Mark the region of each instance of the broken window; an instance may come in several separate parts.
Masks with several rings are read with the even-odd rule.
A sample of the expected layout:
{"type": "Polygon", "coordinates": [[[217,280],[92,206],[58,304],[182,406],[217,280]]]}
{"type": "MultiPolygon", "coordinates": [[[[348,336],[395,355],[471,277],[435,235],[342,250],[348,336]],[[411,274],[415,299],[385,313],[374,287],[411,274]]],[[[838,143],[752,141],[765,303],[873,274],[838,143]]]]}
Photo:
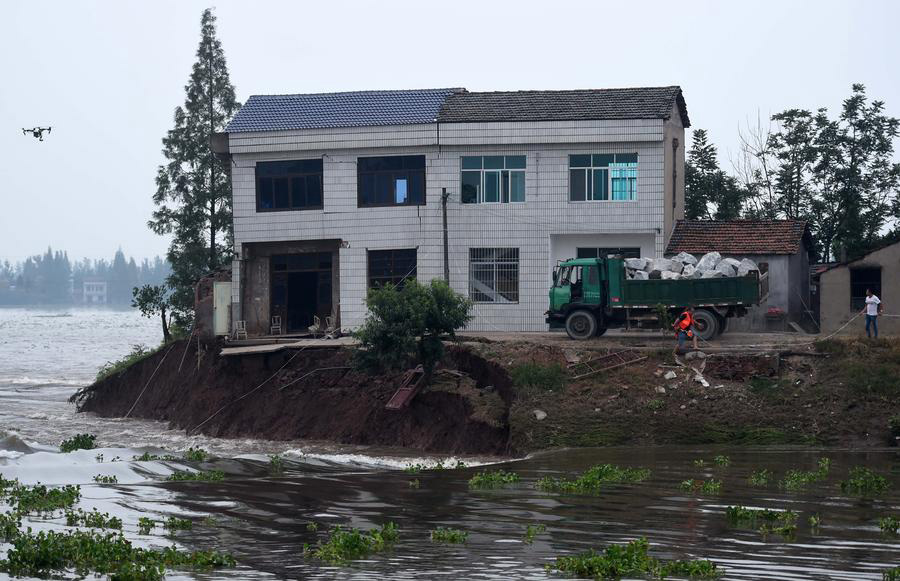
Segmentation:
{"type": "Polygon", "coordinates": [[[517,203],[525,201],[525,178],[526,156],[522,155],[514,156],[467,156],[461,158],[461,201],[466,204],[485,203],[517,203]]]}
{"type": "Polygon", "coordinates": [[[373,288],[391,284],[397,286],[402,286],[404,281],[417,278],[417,249],[411,249],[369,250],[367,254],[368,264],[368,287],[373,288]]]}
{"type": "Polygon", "coordinates": [[[519,248],[470,248],[469,277],[469,296],[473,301],[481,303],[517,303],[519,299],[519,248]]]}
{"type": "Polygon", "coordinates": [[[396,206],[425,205],[425,156],[385,156],[383,157],[361,157],[357,159],[358,187],[358,207],[396,206]]]}
{"type": "Polygon", "coordinates": [[[850,288],[851,302],[850,306],[851,310],[861,311],[865,306],[866,290],[871,289],[874,294],[880,297],[881,293],[881,267],[869,268],[856,268],[850,269],[850,288]]]}
{"type": "Polygon", "coordinates": [[[577,258],[605,258],[609,256],[618,256],[624,258],[640,258],[640,247],[600,247],[596,248],[592,247],[579,247],[577,250],[577,258]]]}
{"type": "Polygon", "coordinates": [[[569,156],[569,201],[628,201],[635,200],[637,196],[637,153],[628,154],[582,154],[569,156]]]}
{"type": "Polygon", "coordinates": [[[323,163],[321,159],[269,162],[260,162],[256,164],[256,193],[257,211],[304,210],[323,208],[323,163]]]}

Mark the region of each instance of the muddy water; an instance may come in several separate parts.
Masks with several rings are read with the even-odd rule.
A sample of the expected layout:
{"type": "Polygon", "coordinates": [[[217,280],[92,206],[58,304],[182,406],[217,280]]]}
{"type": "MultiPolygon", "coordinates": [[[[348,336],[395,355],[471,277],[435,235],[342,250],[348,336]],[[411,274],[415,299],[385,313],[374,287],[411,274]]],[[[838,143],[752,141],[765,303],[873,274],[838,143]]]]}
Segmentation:
{"type": "MultiPolygon", "coordinates": [[[[305,442],[223,441],[187,437],[158,423],[132,420],[109,420],[74,414],[65,400],[77,386],[89,382],[97,366],[126,352],[132,343],[158,341],[155,324],[130,313],[75,311],[62,313],[0,309],[0,474],[27,482],[82,484],[82,507],[113,513],[125,521],[126,534],[141,545],[169,545],[172,541],[159,535],[140,536],[135,525],[140,515],[161,518],[173,514],[194,519],[194,530],[179,532],[175,542],[184,548],[212,548],[233,553],[241,567],[197,578],[448,579],[546,579],[543,566],[557,556],[647,536],[652,554],[662,558],[711,558],[723,568],[727,579],[881,579],[881,570],[900,564],[900,541],[877,530],[878,516],[900,513],[900,457],[896,449],[876,451],[720,448],[588,449],[548,453],[502,465],[521,474],[522,482],[505,490],[470,492],[466,482],[478,468],[424,471],[413,475],[398,469],[411,462],[432,462],[437,459],[403,451],[337,447],[305,442]],[[302,559],[301,546],[324,538],[333,524],[370,528],[391,521],[397,522],[402,534],[394,550],[340,569],[302,559]],[[652,477],[642,484],[612,487],[597,497],[541,493],[532,486],[541,476],[570,474],[603,462],[652,468],[652,477]],[[724,516],[725,507],[737,504],[799,511],[799,530],[792,541],[729,525],[724,516]],[[765,467],[780,477],[789,468],[813,469],[822,455],[832,458],[831,476],[802,493],[787,493],[776,486],[760,489],[748,486],[748,474],[765,467]],[[865,465],[890,477],[894,488],[878,500],[861,500],[842,495],[837,484],[852,466],[865,465]],[[192,445],[211,449],[217,457],[205,463],[135,461],[131,458],[144,452],[175,453],[192,445]],[[226,480],[215,483],[166,483],[162,480],[175,469],[217,469],[226,472],[226,480]],[[86,430],[97,435],[102,449],[60,455],[55,448],[61,439],[86,430]],[[679,491],[682,479],[712,477],[723,480],[722,493],[713,497],[679,491]],[[431,544],[428,531],[441,525],[470,531],[469,542],[461,546],[431,544]],[[285,453],[287,473],[277,478],[268,474],[266,453],[285,453]],[[528,524],[544,524],[548,529],[529,546],[521,541],[528,524]],[[98,474],[117,476],[118,485],[96,485],[91,479],[98,474]],[[732,461],[726,468],[709,465],[716,454],[727,454],[732,461]],[[823,523],[814,530],[806,523],[809,515],[820,514],[823,523]],[[306,530],[309,522],[319,523],[319,532],[306,530]],[[705,468],[694,466],[697,458],[707,459],[705,468]]],[[[63,518],[28,522],[34,528],[62,528],[63,518]]]]}

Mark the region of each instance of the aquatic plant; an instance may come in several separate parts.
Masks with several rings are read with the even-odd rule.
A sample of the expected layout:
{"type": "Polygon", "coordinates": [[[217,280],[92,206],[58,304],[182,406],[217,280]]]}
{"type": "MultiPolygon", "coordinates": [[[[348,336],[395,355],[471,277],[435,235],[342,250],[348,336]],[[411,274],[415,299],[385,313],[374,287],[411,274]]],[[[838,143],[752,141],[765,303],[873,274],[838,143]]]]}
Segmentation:
{"type": "Polygon", "coordinates": [[[412,474],[416,474],[428,468],[423,464],[418,463],[414,464],[409,464],[404,468],[404,472],[412,474]]]}
{"type": "Polygon", "coordinates": [[[768,509],[753,509],[740,506],[729,506],[726,510],[726,517],[729,521],[736,522],[755,522],[759,520],[776,521],[780,520],[791,521],[796,521],[797,515],[792,511],[779,511],[768,509]]]}
{"type": "Polygon", "coordinates": [[[133,456],[132,461],[174,461],[181,459],[173,455],[156,455],[146,452],[139,456],[133,456]]]}
{"type": "Polygon", "coordinates": [[[39,484],[31,486],[26,486],[17,484],[7,490],[8,503],[18,512],[22,514],[51,512],[71,507],[81,499],[80,487],[76,485],[68,485],[61,487],[49,487],[39,484]]]}
{"type": "Polygon", "coordinates": [[[900,581],[900,566],[899,566],[883,571],[882,576],[883,574],[882,581],[900,581]]]}
{"type": "Polygon", "coordinates": [[[879,495],[889,488],[890,485],[886,478],[867,468],[863,467],[855,467],[850,470],[848,480],[840,482],[841,492],[850,493],[860,496],[868,496],[879,495]]]}
{"type": "Polygon", "coordinates": [[[534,362],[529,362],[513,366],[510,370],[510,377],[515,387],[524,390],[556,391],[564,387],[568,381],[568,375],[563,367],[557,363],[545,365],[534,362]]]}
{"type": "Polygon", "coordinates": [[[68,453],[73,451],[82,449],[86,450],[95,449],[96,435],[86,434],[79,434],[69,439],[62,441],[59,448],[61,453],[68,453]]]}
{"type": "Polygon", "coordinates": [[[509,472],[502,470],[496,470],[492,471],[486,471],[475,474],[468,482],[469,488],[474,488],[491,489],[505,487],[506,485],[518,482],[521,479],[517,473],[509,472]]]}
{"type": "Polygon", "coordinates": [[[592,467],[574,479],[545,477],[540,479],[535,486],[540,490],[555,492],[598,493],[605,485],[623,483],[635,483],[643,481],[650,477],[650,469],[621,467],[611,464],[600,464],[592,467]]]}
{"type": "Polygon", "coordinates": [[[21,526],[21,519],[19,513],[0,513],[0,541],[9,542],[18,534],[21,526]]]}
{"type": "Polygon", "coordinates": [[[164,529],[168,531],[170,535],[172,535],[179,530],[191,530],[193,526],[193,522],[188,519],[179,518],[171,515],[167,520],[162,523],[164,529]]]}
{"type": "Polygon", "coordinates": [[[523,540],[524,543],[529,544],[533,543],[537,535],[546,532],[546,526],[543,524],[538,524],[534,525],[527,525],[525,533],[523,540]]]}
{"type": "Polygon", "coordinates": [[[813,514],[808,517],[808,523],[810,527],[814,529],[818,528],[821,524],[821,518],[819,514],[813,514]]]}
{"type": "Polygon", "coordinates": [[[703,468],[706,464],[704,459],[700,458],[693,461],[694,465],[695,466],[699,468],[703,468]]]}
{"type": "Polygon", "coordinates": [[[123,525],[122,520],[107,513],[101,513],[95,509],[89,512],[79,509],[70,511],[66,511],[65,516],[67,526],[82,526],[91,528],[112,529],[122,530],[123,525]]]}
{"type": "Polygon", "coordinates": [[[190,448],[183,453],[183,458],[188,461],[201,462],[205,461],[210,455],[207,451],[201,448],[197,448],[189,447],[190,448]]]}
{"type": "Polygon", "coordinates": [[[316,546],[304,545],[304,556],[315,558],[334,564],[342,564],[348,561],[365,557],[373,553],[384,551],[394,544],[400,534],[394,522],[389,522],[378,529],[373,529],[366,533],[354,528],[345,530],[338,526],[331,531],[329,539],[324,543],[320,541],[316,546]]]}
{"type": "Polygon", "coordinates": [[[408,482],[409,487],[412,488],[417,489],[420,487],[420,483],[419,479],[413,479],[408,482]]]}
{"type": "Polygon", "coordinates": [[[106,475],[98,474],[93,477],[93,481],[102,484],[114,484],[118,483],[118,478],[114,475],[106,475]]]}
{"type": "Polygon", "coordinates": [[[813,483],[826,479],[829,473],[831,462],[828,458],[823,457],[818,459],[818,469],[814,471],[806,471],[794,469],[787,471],[780,484],[783,489],[790,491],[796,491],[803,490],[813,483]]]}
{"type": "Polygon", "coordinates": [[[104,459],[104,455],[102,453],[95,455],[95,460],[99,463],[103,463],[104,459]]]}
{"type": "Polygon", "coordinates": [[[699,479],[689,479],[681,482],[679,488],[682,490],[690,492],[708,494],[717,494],[721,491],[722,481],[714,479],[703,480],[699,479]]]}
{"type": "Polygon", "coordinates": [[[555,563],[545,565],[548,571],[557,571],[581,578],[608,579],[619,579],[623,577],[643,576],[647,574],[662,579],[672,576],[709,579],[717,577],[721,574],[713,562],[706,560],[664,562],[648,556],[649,544],[645,537],[622,545],[610,545],[602,552],[589,551],[578,555],[557,557],[555,563]]]}
{"type": "Polygon", "coordinates": [[[284,461],[282,457],[278,454],[269,455],[269,472],[275,475],[279,475],[284,473],[284,461]]]}
{"type": "Polygon", "coordinates": [[[146,535],[150,534],[151,530],[157,525],[156,521],[147,517],[139,517],[138,522],[138,528],[139,534],[146,535]]]}
{"type": "Polygon", "coordinates": [[[101,533],[79,530],[62,532],[50,531],[32,532],[20,532],[11,542],[12,546],[4,559],[0,561],[0,571],[13,576],[56,577],[71,570],[81,577],[91,573],[108,576],[113,579],[138,579],[151,581],[162,580],[167,568],[186,569],[202,571],[223,567],[233,567],[237,562],[230,555],[205,551],[186,553],[172,547],[159,550],[134,547],[121,533],[101,533]]]}
{"type": "Polygon", "coordinates": [[[318,523],[312,521],[308,523],[307,522],[306,530],[312,532],[317,532],[319,527],[318,523]]]}
{"type": "Polygon", "coordinates": [[[169,481],[220,481],[224,479],[224,472],[216,470],[210,471],[200,471],[196,472],[184,471],[175,471],[165,479],[169,481]]]}
{"type": "Polygon", "coordinates": [[[784,523],[780,525],[766,524],[760,526],[759,531],[764,537],[770,534],[776,534],[790,540],[795,537],[797,527],[795,523],[784,523]]]}
{"type": "Polygon", "coordinates": [[[461,530],[440,527],[430,532],[430,537],[432,542],[455,543],[466,543],[468,536],[468,532],[461,530]]]}
{"type": "Polygon", "coordinates": [[[887,516],[879,519],[879,527],[883,532],[893,534],[897,534],[900,529],[900,518],[893,516],[887,516]]]}
{"type": "Polygon", "coordinates": [[[766,469],[761,469],[751,473],[748,479],[748,481],[751,486],[762,487],[767,486],[769,482],[774,481],[774,474],[770,471],[766,469]]]}
{"type": "Polygon", "coordinates": [[[713,460],[714,464],[722,467],[726,467],[730,464],[730,460],[729,456],[725,455],[716,455],[713,460]]]}

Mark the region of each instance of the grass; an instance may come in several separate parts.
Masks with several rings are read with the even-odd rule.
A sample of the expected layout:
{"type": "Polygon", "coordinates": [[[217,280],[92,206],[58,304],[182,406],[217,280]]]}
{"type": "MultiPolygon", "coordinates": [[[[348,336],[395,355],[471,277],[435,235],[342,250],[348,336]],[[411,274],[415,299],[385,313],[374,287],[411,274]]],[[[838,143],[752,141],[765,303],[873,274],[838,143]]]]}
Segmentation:
{"type": "Polygon", "coordinates": [[[97,483],[104,484],[117,484],[119,479],[114,475],[106,475],[98,474],[93,477],[93,481],[97,483]]]}
{"type": "Polygon", "coordinates": [[[752,486],[759,487],[764,487],[774,480],[774,474],[770,471],[766,469],[761,469],[751,473],[748,479],[748,483],[752,486]]]}
{"type": "Polygon", "coordinates": [[[559,364],[544,365],[531,362],[517,365],[511,368],[510,373],[513,385],[520,390],[550,391],[557,391],[565,387],[569,379],[565,369],[559,364]]]}
{"type": "Polygon", "coordinates": [[[698,579],[716,579],[721,573],[713,562],[706,560],[682,561],[661,561],[648,555],[649,543],[644,537],[622,545],[611,545],[601,552],[590,551],[572,556],[557,557],[555,562],[546,566],[548,571],[557,571],[581,578],[612,579],[649,575],[661,579],[671,576],[688,577],[698,579]]]}
{"type": "Polygon", "coordinates": [[[490,489],[501,488],[519,481],[520,477],[517,473],[502,471],[504,470],[496,470],[492,471],[486,471],[475,474],[468,482],[470,488],[490,489]]]}
{"type": "Polygon", "coordinates": [[[121,530],[123,526],[122,520],[116,517],[112,517],[107,513],[101,513],[95,509],[89,512],[79,509],[65,512],[66,526],[82,526],[90,528],[111,529],[121,530]]]}
{"type": "Polygon", "coordinates": [[[274,475],[280,475],[284,473],[284,461],[282,457],[278,454],[269,455],[269,472],[274,475]]]}
{"type": "Polygon", "coordinates": [[[105,363],[98,371],[95,382],[99,382],[109,377],[122,373],[131,366],[145,359],[155,353],[159,348],[151,350],[143,345],[133,345],[131,352],[118,360],[105,363]]]}
{"type": "Polygon", "coordinates": [[[201,448],[197,448],[189,447],[189,449],[183,453],[184,460],[196,462],[203,462],[209,458],[210,454],[205,450],[201,448]]]}
{"type": "Polygon", "coordinates": [[[532,544],[537,536],[538,535],[546,532],[546,526],[543,524],[538,524],[534,525],[527,525],[523,541],[526,544],[532,544]]]}
{"type": "Polygon", "coordinates": [[[95,449],[95,444],[96,436],[91,434],[79,434],[71,438],[63,441],[60,445],[60,452],[64,453],[68,453],[73,451],[82,449],[86,450],[95,449]]]}
{"type": "Polygon", "coordinates": [[[887,516],[879,519],[879,528],[885,533],[893,534],[897,534],[900,529],[900,518],[893,516],[887,516]]]}
{"type": "Polygon", "coordinates": [[[224,479],[224,472],[216,470],[210,471],[200,471],[196,472],[184,471],[175,471],[165,479],[168,481],[204,481],[208,482],[213,481],[220,481],[224,479]]]}
{"type": "Polygon", "coordinates": [[[840,487],[842,492],[864,497],[874,496],[882,493],[890,487],[890,485],[886,478],[867,468],[863,467],[855,467],[850,470],[848,480],[840,482],[840,487]]]}
{"type": "Polygon", "coordinates": [[[373,529],[366,533],[354,528],[345,530],[338,526],[331,531],[329,539],[325,542],[318,543],[315,547],[308,545],[304,545],[304,555],[334,564],[344,564],[349,561],[362,558],[374,553],[385,551],[393,545],[399,536],[399,530],[393,522],[389,522],[378,529],[373,529]]]}
{"type": "Polygon", "coordinates": [[[665,401],[660,398],[656,398],[651,400],[647,404],[647,408],[653,411],[657,411],[663,409],[665,406],[665,401]]]}
{"type": "Polygon", "coordinates": [[[603,487],[612,484],[641,482],[649,478],[651,473],[649,469],[620,467],[612,464],[600,464],[592,467],[574,479],[545,477],[540,479],[536,484],[537,488],[545,491],[556,492],[585,493],[599,493],[603,487]]]}
{"type": "Polygon", "coordinates": [[[138,528],[139,534],[148,535],[156,525],[156,521],[147,517],[140,517],[138,520],[138,528]]]}
{"type": "Polygon", "coordinates": [[[799,491],[807,488],[814,483],[826,479],[829,473],[831,462],[828,458],[823,457],[818,459],[818,469],[814,471],[806,471],[794,469],[788,471],[780,483],[781,487],[788,491],[799,491]]]}
{"type": "Polygon", "coordinates": [[[722,482],[721,480],[711,479],[706,480],[696,479],[689,479],[681,482],[679,486],[680,489],[685,491],[710,495],[719,494],[721,490],[722,482]]]}
{"type": "Polygon", "coordinates": [[[458,544],[465,543],[468,537],[468,532],[461,530],[440,527],[430,532],[430,537],[432,542],[437,542],[458,544]]]}

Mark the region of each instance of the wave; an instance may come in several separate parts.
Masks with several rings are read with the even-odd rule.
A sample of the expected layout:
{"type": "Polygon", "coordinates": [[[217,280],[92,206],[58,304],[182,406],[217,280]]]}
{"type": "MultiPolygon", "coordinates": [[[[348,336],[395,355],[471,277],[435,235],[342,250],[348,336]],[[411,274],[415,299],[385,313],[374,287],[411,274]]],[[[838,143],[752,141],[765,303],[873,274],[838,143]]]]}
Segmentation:
{"type": "Polygon", "coordinates": [[[86,385],[84,381],[56,378],[34,378],[26,376],[20,376],[16,377],[0,377],[0,385],[22,386],[35,387],[64,386],[80,387],[86,385]]]}
{"type": "Polygon", "coordinates": [[[290,449],[283,454],[297,457],[301,460],[311,460],[342,465],[350,465],[371,468],[383,468],[400,470],[413,466],[425,469],[432,469],[441,466],[445,468],[453,468],[462,462],[466,467],[481,466],[507,460],[460,457],[453,456],[445,457],[438,457],[434,456],[426,457],[379,456],[356,453],[331,453],[313,452],[302,449],[290,449]]]}

